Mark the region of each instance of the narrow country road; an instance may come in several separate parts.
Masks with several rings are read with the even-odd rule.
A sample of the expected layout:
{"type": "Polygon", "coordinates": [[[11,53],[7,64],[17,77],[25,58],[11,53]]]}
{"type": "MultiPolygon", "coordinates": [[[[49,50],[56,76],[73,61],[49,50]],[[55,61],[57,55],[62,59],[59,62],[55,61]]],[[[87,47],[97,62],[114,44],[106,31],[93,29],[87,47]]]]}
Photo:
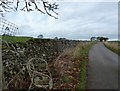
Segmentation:
{"type": "Polygon", "coordinates": [[[88,71],[87,85],[87,89],[118,89],[118,58],[119,56],[111,51],[105,47],[103,43],[100,42],[96,44],[92,46],[92,47],[89,53],[88,71]]]}

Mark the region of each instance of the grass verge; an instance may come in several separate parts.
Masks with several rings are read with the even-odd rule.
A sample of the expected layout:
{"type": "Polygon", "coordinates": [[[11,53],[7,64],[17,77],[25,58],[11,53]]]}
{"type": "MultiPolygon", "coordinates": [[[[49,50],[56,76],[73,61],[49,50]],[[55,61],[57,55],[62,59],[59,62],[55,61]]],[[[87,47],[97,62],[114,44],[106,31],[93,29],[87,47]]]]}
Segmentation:
{"type": "Polygon", "coordinates": [[[78,44],[75,48],[68,49],[64,51],[61,55],[59,55],[54,63],[54,65],[56,72],[57,78],[54,79],[60,79],[55,82],[57,83],[54,83],[56,88],[54,89],[71,89],[79,91],[79,90],[87,88],[86,87],[87,70],[88,54],[90,49],[93,44],[92,42],[85,42],[87,43],[82,43],[78,44]]]}
{"type": "Polygon", "coordinates": [[[105,47],[106,47],[120,56],[120,47],[119,42],[106,42],[104,43],[105,47]]]}
{"type": "Polygon", "coordinates": [[[91,47],[93,44],[94,43],[89,43],[91,44],[88,44],[84,46],[80,49],[79,48],[79,52],[78,52],[80,56],[82,59],[81,58],[80,69],[80,83],[78,85],[78,89],[77,87],[78,90],[83,89],[87,88],[86,87],[87,75],[87,69],[88,57],[89,51],[91,47]]]}

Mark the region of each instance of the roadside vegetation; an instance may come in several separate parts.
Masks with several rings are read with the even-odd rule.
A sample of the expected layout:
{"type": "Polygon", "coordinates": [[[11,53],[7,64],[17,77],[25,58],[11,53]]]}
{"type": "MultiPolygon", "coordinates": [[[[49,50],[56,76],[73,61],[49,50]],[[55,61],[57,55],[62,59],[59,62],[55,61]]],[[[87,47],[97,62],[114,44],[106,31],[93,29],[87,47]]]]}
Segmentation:
{"type": "Polygon", "coordinates": [[[113,41],[109,42],[105,42],[104,44],[107,48],[116,53],[119,55],[120,55],[120,41],[113,41]]]}
{"type": "Polygon", "coordinates": [[[55,72],[54,71],[55,76],[54,81],[54,88],[57,89],[67,89],[65,90],[70,89],[77,90],[79,91],[81,89],[85,89],[86,87],[87,71],[87,70],[88,54],[90,49],[93,44],[92,42],[88,42],[84,43],[81,43],[74,48],[69,49],[65,50],[62,54],[57,57],[54,63],[51,64],[54,64],[54,68],[55,72]]]}
{"type": "MultiPolygon", "coordinates": [[[[95,42],[81,42],[76,46],[75,46],[72,48],[67,49],[65,50],[56,57],[54,58],[56,59],[52,59],[53,61],[49,63],[48,62],[49,69],[50,67],[50,72],[52,76],[53,82],[53,89],[66,89],[66,90],[70,89],[79,91],[81,89],[85,89],[86,87],[87,74],[87,70],[88,54],[91,47],[94,43],[95,42]]],[[[23,42],[23,43],[31,39],[32,41],[32,38],[30,37],[17,37],[3,36],[2,39],[12,43],[23,42]]],[[[34,53],[33,51],[32,53],[34,53]]]]}

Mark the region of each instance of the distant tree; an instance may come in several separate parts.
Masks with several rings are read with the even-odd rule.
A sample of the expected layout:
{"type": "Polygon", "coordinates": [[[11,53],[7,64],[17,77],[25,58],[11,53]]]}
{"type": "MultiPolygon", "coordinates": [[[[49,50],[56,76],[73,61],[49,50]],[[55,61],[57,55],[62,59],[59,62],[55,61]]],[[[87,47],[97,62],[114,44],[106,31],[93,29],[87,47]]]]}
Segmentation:
{"type": "Polygon", "coordinates": [[[109,38],[105,37],[104,40],[105,41],[109,40],[109,38]]]}
{"type": "Polygon", "coordinates": [[[101,41],[106,41],[110,39],[107,37],[91,37],[91,41],[96,41],[94,40],[101,41]]]}
{"type": "Polygon", "coordinates": [[[97,40],[100,41],[100,38],[102,37],[97,37],[97,40]]]}
{"type": "Polygon", "coordinates": [[[96,39],[96,37],[91,37],[90,39],[91,41],[95,41],[96,39]]]}
{"type": "Polygon", "coordinates": [[[0,0],[0,13],[3,17],[4,16],[3,13],[3,12],[7,12],[16,11],[19,9],[19,7],[21,11],[26,11],[30,12],[36,10],[43,14],[46,14],[50,16],[55,18],[56,19],[58,18],[55,16],[59,14],[55,11],[58,9],[58,4],[55,3],[57,2],[50,2],[50,0],[0,0]],[[41,6],[45,9],[41,10],[43,9],[39,7],[41,6]],[[16,3],[16,5],[13,4],[16,3]],[[20,7],[21,7],[23,8],[20,8],[20,7]]]}
{"type": "Polygon", "coordinates": [[[58,40],[58,37],[53,38],[56,40],[58,40]]]}
{"type": "Polygon", "coordinates": [[[41,33],[39,36],[38,34],[38,38],[41,38],[42,40],[43,36],[41,33]]]}
{"type": "Polygon", "coordinates": [[[105,39],[102,37],[101,36],[99,40],[102,41],[105,39]]]}
{"type": "Polygon", "coordinates": [[[65,38],[59,38],[59,40],[68,40],[65,38]]]}
{"type": "Polygon", "coordinates": [[[110,38],[104,37],[98,37],[96,38],[100,41],[106,41],[110,38]]]}

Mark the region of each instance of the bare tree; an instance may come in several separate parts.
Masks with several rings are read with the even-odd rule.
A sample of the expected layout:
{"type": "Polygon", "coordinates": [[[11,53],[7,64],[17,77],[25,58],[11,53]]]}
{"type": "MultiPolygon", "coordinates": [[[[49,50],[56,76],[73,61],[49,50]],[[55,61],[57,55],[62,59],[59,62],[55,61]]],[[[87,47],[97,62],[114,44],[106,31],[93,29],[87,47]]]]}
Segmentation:
{"type": "Polygon", "coordinates": [[[21,11],[28,11],[28,12],[36,10],[43,14],[46,14],[50,16],[55,18],[56,19],[58,18],[56,16],[59,14],[55,11],[58,10],[58,4],[55,3],[57,2],[50,2],[50,0],[0,0],[0,12],[3,17],[3,12],[7,12],[16,11],[20,8],[21,11]],[[23,7],[21,9],[21,5],[22,3],[23,7]],[[43,8],[43,9],[39,7],[42,6],[43,8]],[[15,7],[14,5],[15,2],[15,7]]]}

